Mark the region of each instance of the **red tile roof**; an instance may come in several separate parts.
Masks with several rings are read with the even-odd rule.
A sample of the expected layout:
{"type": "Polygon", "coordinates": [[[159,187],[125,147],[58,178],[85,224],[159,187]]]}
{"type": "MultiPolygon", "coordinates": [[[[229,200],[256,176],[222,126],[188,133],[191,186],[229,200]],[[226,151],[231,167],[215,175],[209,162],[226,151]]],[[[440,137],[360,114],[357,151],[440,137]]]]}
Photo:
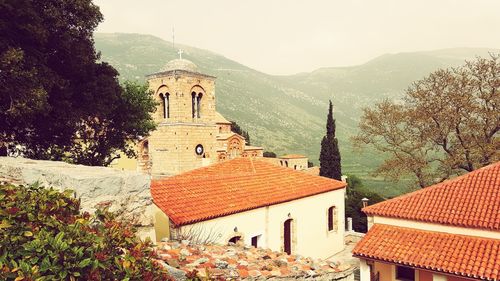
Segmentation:
{"type": "Polygon", "coordinates": [[[500,230],[500,162],[493,164],[453,179],[383,202],[362,209],[366,214],[406,219],[465,227],[478,228],[493,230],[500,230]]]}
{"type": "Polygon", "coordinates": [[[154,203],[164,212],[168,215],[175,225],[180,226],[257,208],[276,204],[335,190],[344,188],[346,183],[323,177],[315,176],[287,168],[281,167],[259,160],[248,158],[237,158],[231,160],[215,164],[184,173],[173,177],[160,180],[153,180],[151,184],[151,191],[154,203]]]}
{"type": "Polygon", "coordinates": [[[367,258],[419,268],[475,278],[490,280],[500,280],[500,239],[491,239],[437,232],[426,231],[386,225],[375,224],[353,250],[353,254],[358,257],[367,258]]]}
{"type": "Polygon", "coordinates": [[[297,154],[289,154],[285,155],[278,158],[285,159],[297,159],[306,158],[308,157],[303,155],[297,154]]]}

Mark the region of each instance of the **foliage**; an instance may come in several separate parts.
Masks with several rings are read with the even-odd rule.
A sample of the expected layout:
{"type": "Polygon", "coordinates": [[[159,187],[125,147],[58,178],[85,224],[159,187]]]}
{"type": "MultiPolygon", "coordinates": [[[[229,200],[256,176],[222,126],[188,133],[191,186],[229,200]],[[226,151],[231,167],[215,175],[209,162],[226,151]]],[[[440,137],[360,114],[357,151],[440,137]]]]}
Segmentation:
{"type": "Polygon", "coordinates": [[[155,255],[150,241],[143,242],[135,237],[134,230],[129,224],[116,221],[110,212],[100,210],[93,217],[86,213],[80,214],[78,200],[71,198],[72,191],[60,192],[51,188],[47,189],[35,185],[26,187],[22,186],[0,185],[0,280],[7,280],[168,280],[168,276],[153,259],[155,255]]]}
{"type": "Polygon", "coordinates": [[[336,126],[335,125],[335,120],[333,117],[333,106],[331,100],[329,103],[329,112],[327,118],[326,128],[327,130],[326,134],[323,138],[321,144],[320,159],[319,157],[320,165],[320,176],[328,177],[334,179],[341,180],[342,173],[341,170],[341,158],[339,150],[338,141],[335,135],[336,126]]]}
{"type": "Polygon", "coordinates": [[[362,201],[363,198],[369,198],[369,204],[374,204],[386,200],[378,195],[378,194],[364,190],[363,185],[360,179],[355,176],[349,175],[347,178],[347,184],[348,184],[346,197],[345,201],[345,218],[351,217],[352,221],[353,229],[357,232],[367,233],[367,217],[361,210],[363,206],[362,201]]]}
{"type": "Polygon", "coordinates": [[[231,121],[231,130],[236,133],[240,135],[245,138],[246,142],[247,145],[251,145],[250,139],[250,135],[249,135],[248,131],[243,130],[235,121],[231,121]]]}
{"type": "Polygon", "coordinates": [[[361,131],[353,140],[359,145],[368,145],[391,156],[375,171],[394,180],[410,175],[414,177],[421,188],[462,173],[470,171],[500,160],[500,56],[491,55],[489,59],[479,58],[460,67],[435,71],[425,78],[415,82],[407,90],[403,102],[393,102],[386,100],[378,104],[373,108],[366,108],[359,124],[361,131]]]}
{"type": "Polygon", "coordinates": [[[92,165],[105,165],[109,163],[113,153],[120,148],[130,155],[129,140],[133,142],[140,136],[145,136],[153,127],[149,114],[155,108],[150,106],[152,101],[143,88],[129,85],[120,86],[117,78],[118,72],[106,62],[99,62],[99,54],[94,50],[93,31],[103,18],[98,8],[89,0],[62,1],[58,0],[35,1],[23,0],[8,0],[0,2],[0,85],[0,143],[6,143],[29,157],[41,159],[63,160],[92,165]]]}
{"type": "Polygon", "coordinates": [[[264,157],[275,158],[277,157],[276,153],[269,151],[264,151],[263,154],[264,157]]]}

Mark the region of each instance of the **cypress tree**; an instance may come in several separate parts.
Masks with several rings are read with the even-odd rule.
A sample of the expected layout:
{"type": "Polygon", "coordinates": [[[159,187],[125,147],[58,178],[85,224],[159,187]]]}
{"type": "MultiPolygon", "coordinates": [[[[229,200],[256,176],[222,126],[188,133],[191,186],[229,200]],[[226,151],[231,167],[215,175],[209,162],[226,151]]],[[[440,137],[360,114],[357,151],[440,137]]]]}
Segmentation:
{"type": "Polygon", "coordinates": [[[338,145],[338,141],[335,135],[336,128],[335,121],[333,117],[333,106],[331,100],[329,103],[329,112],[327,117],[326,130],[326,134],[323,138],[321,144],[320,159],[319,157],[320,165],[320,176],[322,176],[334,179],[341,180],[342,173],[341,172],[341,158],[338,145]]]}

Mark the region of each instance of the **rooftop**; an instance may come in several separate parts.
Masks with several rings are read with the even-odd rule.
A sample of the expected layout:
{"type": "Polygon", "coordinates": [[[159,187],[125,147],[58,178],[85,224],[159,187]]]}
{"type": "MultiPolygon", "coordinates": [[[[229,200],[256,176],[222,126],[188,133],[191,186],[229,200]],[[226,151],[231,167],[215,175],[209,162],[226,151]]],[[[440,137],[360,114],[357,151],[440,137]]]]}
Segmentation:
{"type": "Polygon", "coordinates": [[[175,59],[170,61],[159,71],[163,72],[177,70],[182,70],[190,72],[199,73],[198,67],[192,62],[188,60],[184,59],[175,59]]]}
{"type": "Polygon", "coordinates": [[[493,230],[500,230],[500,162],[487,166],[464,175],[399,197],[364,208],[363,211],[368,215],[375,215],[450,225],[473,228],[493,230]]]}
{"type": "Polygon", "coordinates": [[[152,181],[151,190],[153,201],[162,211],[166,213],[175,225],[180,226],[267,206],[286,202],[322,193],[344,188],[346,183],[327,178],[312,175],[268,163],[264,161],[248,158],[237,158],[194,170],[169,178],[152,181]]]}
{"type": "Polygon", "coordinates": [[[500,240],[437,232],[427,231],[387,225],[375,224],[366,235],[356,246],[352,252],[355,256],[379,260],[429,270],[436,271],[486,280],[500,280],[500,240]]]}
{"type": "Polygon", "coordinates": [[[215,122],[218,124],[231,124],[231,122],[226,119],[223,115],[218,112],[215,112],[215,122]]]}
{"type": "Polygon", "coordinates": [[[308,157],[303,155],[297,154],[289,154],[285,155],[278,158],[285,159],[295,159],[306,158],[308,157]]]}

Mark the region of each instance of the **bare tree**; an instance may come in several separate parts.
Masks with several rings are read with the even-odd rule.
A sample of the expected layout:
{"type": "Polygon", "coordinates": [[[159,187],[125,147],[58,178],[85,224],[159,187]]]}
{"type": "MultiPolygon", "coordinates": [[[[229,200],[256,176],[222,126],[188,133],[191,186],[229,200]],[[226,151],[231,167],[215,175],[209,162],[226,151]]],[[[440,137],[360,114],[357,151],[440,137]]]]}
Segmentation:
{"type": "Polygon", "coordinates": [[[435,71],[425,78],[415,82],[408,88],[402,101],[396,102],[385,100],[371,108],[365,108],[359,124],[360,132],[353,139],[356,146],[368,145],[391,156],[374,172],[397,181],[400,177],[411,175],[415,177],[419,186],[424,187],[436,182],[443,181],[451,176],[470,171],[500,160],[500,56],[491,54],[489,59],[479,58],[460,67],[435,71]]]}
{"type": "Polygon", "coordinates": [[[221,232],[214,228],[208,228],[202,225],[198,225],[194,224],[196,225],[185,226],[173,229],[173,238],[178,241],[185,240],[189,240],[192,244],[205,245],[215,244],[218,242],[221,232]]]}

